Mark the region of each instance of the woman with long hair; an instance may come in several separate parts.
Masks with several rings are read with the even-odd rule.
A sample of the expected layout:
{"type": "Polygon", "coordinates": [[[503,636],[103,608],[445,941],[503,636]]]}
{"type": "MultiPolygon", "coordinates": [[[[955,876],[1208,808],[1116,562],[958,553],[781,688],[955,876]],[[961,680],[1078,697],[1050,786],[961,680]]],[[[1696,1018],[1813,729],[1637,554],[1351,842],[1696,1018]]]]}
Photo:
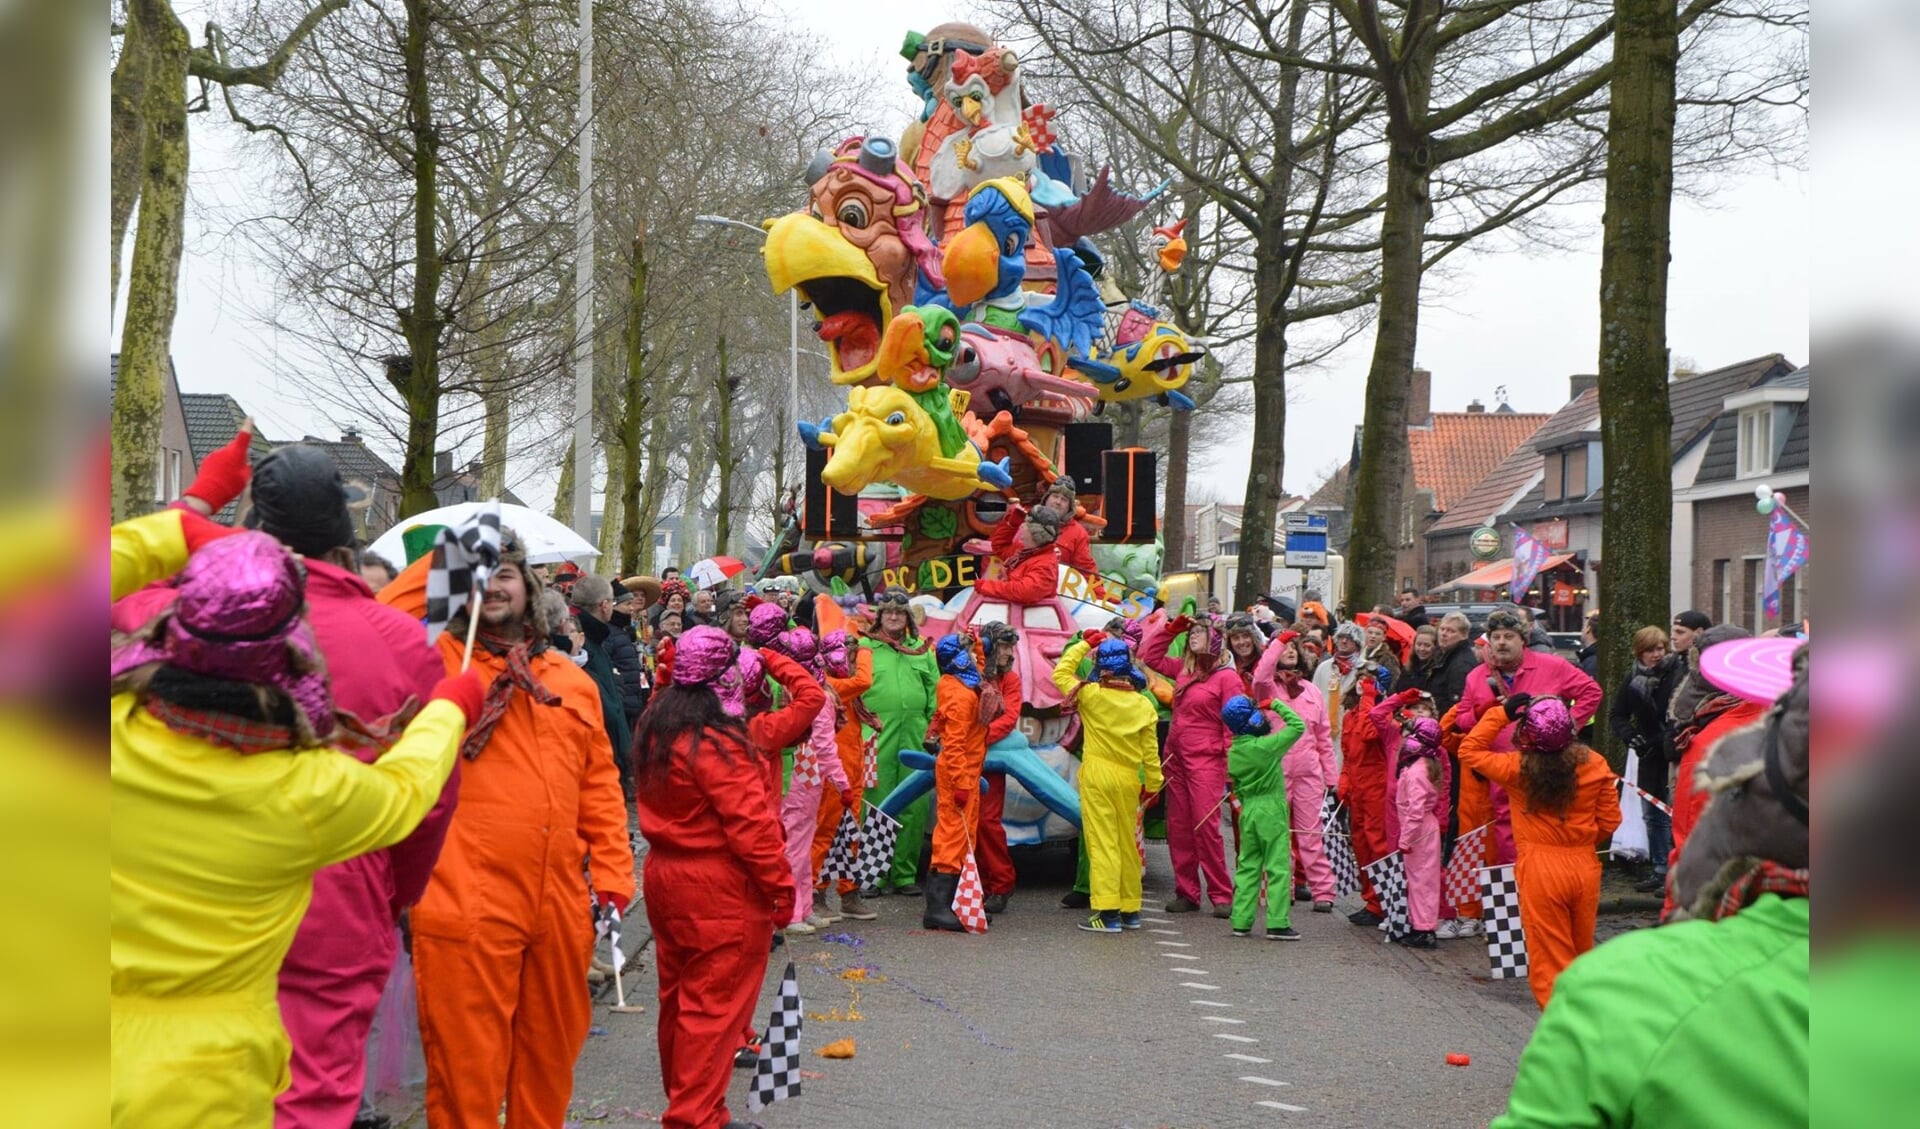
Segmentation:
{"type": "Polygon", "coordinates": [[[1251,615],[1237,613],[1227,617],[1222,624],[1227,659],[1243,682],[1243,693],[1252,694],[1254,673],[1267,642],[1251,615]]]}
{"type": "MultiPolygon", "coordinates": [[[[1546,1008],[1556,978],[1576,957],[1593,947],[1601,874],[1597,849],[1608,841],[1621,819],[1614,778],[1602,756],[1576,740],[1577,724],[1567,701],[1556,697],[1531,698],[1524,693],[1506,695],[1483,714],[1459,746],[1460,765],[1507,789],[1511,807],[1520,913],[1526,929],[1529,982],[1539,1006],[1546,1008]],[[1493,742],[1507,725],[1513,724],[1515,752],[1494,752],[1493,742]]],[[[1498,697],[1502,689],[1495,677],[1488,679],[1498,697]]]]}
{"type": "Polygon", "coordinates": [[[633,756],[640,828],[649,845],[643,877],[647,916],[654,937],[659,983],[658,1051],[668,1104],[662,1123],[672,1129],[705,1129],[729,1123],[725,1096],[742,1032],[752,1030],[752,1015],[769,955],[769,941],[791,918],[796,892],[765,770],[765,754],[806,737],[827,699],[821,684],[799,664],[771,650],[761,656],[766,670],[786,692],[786,705],[745,719],[730,710],[713,687],[739,660],[739,645],[719,628],[694,627],[680,637],[673,685],[657,691],[636,735],[633,756]]]}
{"type": "Polygon", "coordinates": [[[1226,701],[1244,692],[1244,683],[1232,662],[1221,662],[1224,634],[1214,617],[1190,618],[1184,615],[1169,621],[1158,619],[1149,626],[1142,644],[1140,662],[1175,681],[1173,716],[1161,764],[1166,781],[1169,850],[1175,875],[1175,896],[1166,902],[1166,913],[1196,912],[1202,896],[1201,877],[1215,917],[1230,918],[1234,887],[1219,821],[1227,790],[1227,756],[1232,738],[1220,716],[1226,701]],[[1187,635],[1185,656],[1177,659],[1168,654],[1175,637],[1187,635]]]}
{"type": "Polygon", "coordinates": [[[1268,646],[1254,672],[1255,700],[1271,702],[1280,699],[1305,722],[1304,735],[1291,746],[1282,762],[1290,821],[1295,901],[1313,899],[1313,913],[1332,913],[1335,893],[1333,870],[1325,855],[1321,811],[1329,782],[1337,779],[1339,770],[1326,703],[1311,680],[1312,665],[1300,648],[1300,634],[1290,630],[1279,633],[1268,646]]]}

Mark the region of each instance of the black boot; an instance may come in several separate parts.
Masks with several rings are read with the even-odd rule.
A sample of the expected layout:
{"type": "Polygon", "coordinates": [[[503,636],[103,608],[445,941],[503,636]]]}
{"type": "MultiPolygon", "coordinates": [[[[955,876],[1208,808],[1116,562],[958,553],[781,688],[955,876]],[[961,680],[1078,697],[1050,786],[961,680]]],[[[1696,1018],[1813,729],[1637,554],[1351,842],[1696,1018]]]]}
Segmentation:
{"type": "Polygon", "coordinates": [[[926,906],[923,915],[923,928],[930,930],[965,932],[965,926],[953,912],[951,907],[961,876],[937,871],[929,871],[925,884],[926,906]]]}

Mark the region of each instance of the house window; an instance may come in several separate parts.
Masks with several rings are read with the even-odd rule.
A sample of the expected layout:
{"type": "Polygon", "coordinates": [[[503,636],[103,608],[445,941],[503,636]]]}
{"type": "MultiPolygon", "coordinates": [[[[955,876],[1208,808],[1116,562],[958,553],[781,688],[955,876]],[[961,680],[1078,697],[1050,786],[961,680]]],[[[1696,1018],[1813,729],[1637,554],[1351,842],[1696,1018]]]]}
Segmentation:
{"type": "Polygon", "coordinates": [[[1765,630],[1763,595],[1765,558],[1751,557],[1743,561],[1743,588],[1740,605],[1741,615],[1739,623],[1757,634],[1765,630]]]}
{"type": "Polygon", "coordinates": [[[1544,479],[1545,501],[1550,502],[1560,501],[1565,495],[1565,478],[1566,456],[1564,452],[1556,452],[1546,455],[1544,463],[1544,479]]]}
{"type": "Polygon", "coordinates": [[[1721,559],[1713,562],[1711,619],[1717,624],[1727,622],[1731,601],[1731,560],[1721,559]]]}
{"type": "Polygon", "coordinates": [[[1240,542],[1236,539],[1220,542],[1219,555],[1230,556],[1238,556],[1240,549],[1240,542]]]}
{"type": "Polygon", "coordinates": [[[1585,447],[1570,449],[1564,456],[1562,461],[1565,477],[1562,487],[1562,495],[1569,500],[1584,499],[1589,492],[1587,488],[1588,476],[1588,453],[1585,447]]]}
{"type": "Polygon", "coordinates": [[[156,504],[164,504],[170,500],[167,491],[165,451],[157,453],[155,464],[154,493],[153,500],[156,504]]]}
{"type": "Polygon", "coordinates": [[[177,450],[171,450],[167,452],[168,458],[168,500],[172,501],[180,497],[185,485],[182,475],[182,453],[177,450]]]}
{"type": "Polygon", "coordinates": [[[1743,410],[1739,418],[1738,447],[1739,477],[1757,476],[1771,472],[1774,458],[1773,435],[1774,412],[1770,404],[1743,410]]]}

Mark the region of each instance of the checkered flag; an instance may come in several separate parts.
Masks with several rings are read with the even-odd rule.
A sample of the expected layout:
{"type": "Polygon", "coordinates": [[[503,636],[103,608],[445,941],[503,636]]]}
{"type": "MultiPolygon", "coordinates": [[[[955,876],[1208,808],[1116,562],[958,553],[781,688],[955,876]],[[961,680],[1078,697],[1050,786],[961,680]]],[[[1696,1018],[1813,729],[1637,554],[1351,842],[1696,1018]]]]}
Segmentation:
{"type": "Polygon", "coordinates": [[[824,860],[818,878],[823,881],[835,878],[844,878],[861,888],[877,887],[891,865],[901,825],[874,804],[866,804],[864,821],[856,835],[852,829],[852,813],[846,813],[824,860]]]}
{"type": "Polygon", "coordinates": [[[1411,932],[1407,885],[1402,854],[1397,850],[1364,867],[1365,873],[1372,882],[1385,914],[1380,926],[1390,939],[1401,937],[1411,932]]]}
{"type": "Polygon", "coordinates": [[[974,856],[970,850],[965,859],[951,908],[969,933],[977,934],[986,932],[989,926],[988,919],[983,907],[984,893],[974,856]]]}
{"type": "Polygon", "coordinates": [[[816,878],[822,882],[842,878],[851,880],[859,853],[860,832],[853,811],[845,811],[816,878]]]}
{"type": "Polygon", "coordinates": [[[1331,790],[1323,803],[1321,824],[1323,836],[1323,850],[1334,875],[1334,894],[1336,898],[1349,896],[1361,890],[1360,869],[1348,835],[1340,828],[1337,816],[1339,805],[1331,790]]]}
{"type": "Polygon", "coordinates": [[[442,528],[432,551],[426,582],[427,613],[426,620],[429,644],[434,642],[456,616],[469,607],[476,595],[484,592],[493,571],[500,562],[502,543],[500,507],[496,501],[490,507],[477,510],[461,524],[442,528]]]}
{"type": "Polygon", "coordinates": [[[1452,858],[1445,871],[1443,879],[1443,899],[1445,904],[1456,906],[1478,899],[1480,890],[1480,870],[1486,865],[1485,858],[1490,824],[1484,824],[1456,838],[1452,858]]]}
{"type": "Polygon", "coordinates": [[[771,1014],[767,1031],[749,1088],[748,1107],[750,1112],[758,1112],[772,1102],[800,1095],[802,1083],[800,1066],[801,1040],[804,1018],[794,963],[790,960],[784,972],[779,995],[771,1014]]]}
{"type": "Polygon", "coordinates": [[[1481,888],[1483,900],[1483,915],[1490,967],[1490,979],[1514,979],[1528,977],[1528,961],[1513,863],[1484,869],[1481,873],[1481,888]]]}

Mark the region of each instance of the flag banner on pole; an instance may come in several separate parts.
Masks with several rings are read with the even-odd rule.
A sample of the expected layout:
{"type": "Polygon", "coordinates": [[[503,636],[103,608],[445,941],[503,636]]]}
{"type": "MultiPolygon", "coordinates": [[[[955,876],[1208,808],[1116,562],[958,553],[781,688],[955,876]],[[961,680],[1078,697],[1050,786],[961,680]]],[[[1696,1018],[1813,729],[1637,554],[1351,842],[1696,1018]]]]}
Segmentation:
{"type": "Polygon", "coordinates": [[[878,786],[877,763],[877,733],[868,733],[863,744],[863,788],[875,790],[878,786]]]}
{"type": "Polygon", "coordinates": [[[1765,614],[1778,618],[1782,607],[1781,593],[1787,581],[1809,561],[1810,539],[1806,530],[1787,515],[1783,508],[1777,506],[1772,513],[1769,526],[1768,547],[1762,591],[1765,614]]]}
{"type": "Polygon", "coordinates": [[[984,892],[973,853],[969,851],[966,856],[951,908],[954,913],[960,920],[968,933],[979,934],[987,932],[989,924],[984,908],[984,892]]]}
{"type": "Polygon", "coordinates": [[[1528,977],[1528,961],[1513,863],[1488,868],[1481,872],[1484,929],[1487,945],[1491,979],[1514,979],[1528,977]]]}
{"type": "Polygon", "coordinates": [[[1456,906],[1478,900],[1480,896],[1480,870],[1486,865],[1485,860],[1491,824],[1485,824],[1461,835],[1455,841],[1453,856],[1445,871],[1443,881],[1443,904],[1456,906]]]}
{"type": "Polygon", "coordinates": [[[1334,875],[1334,894],[1336,898],[1348,896],[1361,890],[1360,869],[1349,838],[1338,828],[1338,805],[1333,793],[1329,790],[1322,811],[1323,850],[1334,875]]]}
{"type": "Polygon", "coordinates": [[[843,815],[823,861],[818,876],[819,881],[824,882],[835,879],[852,879],[859,852],[860,830],[853,811],[843,811],[843,815]]]}
{"type": "Polygon", "coordinates": [[[802,1088],[800,1061],[804,1016],[794,963],[790,959],[783,976],[780,991],[771,1014],[767,1031],[749,1088],[748,1107],[750,1112],[758,1112],[773,1102],[799,1096],[802,1088]]]}
{"type": "Polygon", "coordinates": [[[461,525],[444,527],[436,538],[426,580],[427,615],[426,620],[429,643],[434,642],[460,612],[467,609],[484,590],[500,560],[502,542],[500,509],[496,502],[491,508],[478,510],[461,525]]]}
{"type": "Polygon", "coordinates": [[[1374,887],[1384,913],[1380,928],[1392,939],[1407,935],[1411,930],[1409,914],[1408,893],[1402,854],[1396,850],[1363,868],[1374,887]]]}
{"type": "Polygon", "coordinates": [[[1514,603],[1523,603],[1537,576],[1551,555],[1551,550],[1519,525],[1514,524],[1514,549],[1510,596],[1514,603]]]}

